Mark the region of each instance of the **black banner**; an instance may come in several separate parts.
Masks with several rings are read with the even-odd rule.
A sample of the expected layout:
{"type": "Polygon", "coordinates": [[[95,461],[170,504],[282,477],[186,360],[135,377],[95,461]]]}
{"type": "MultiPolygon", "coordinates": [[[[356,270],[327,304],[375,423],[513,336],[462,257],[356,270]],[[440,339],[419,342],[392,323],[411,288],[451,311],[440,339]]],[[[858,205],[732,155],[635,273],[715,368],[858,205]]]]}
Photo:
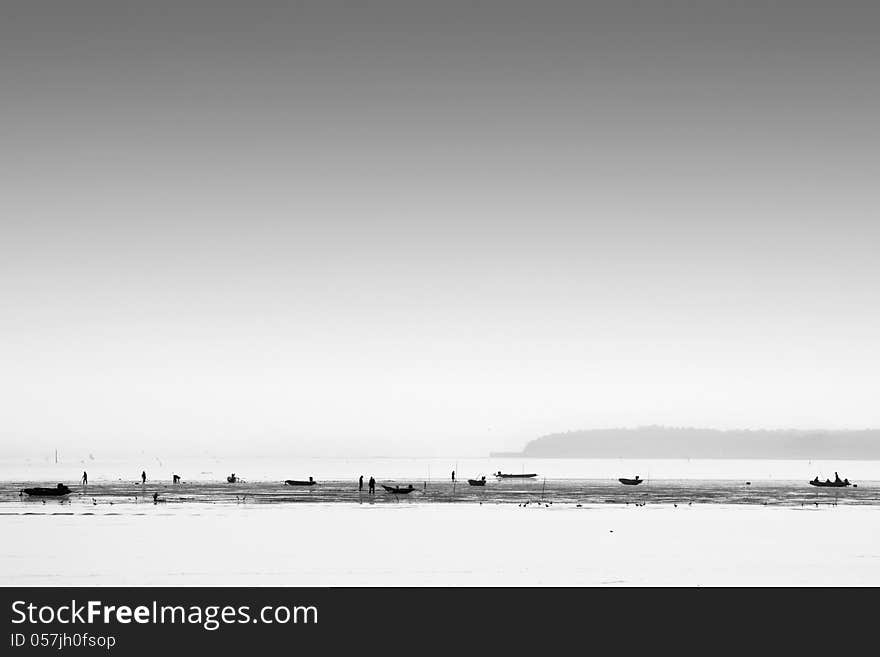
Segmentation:
{"type": "Polygon", "coordinates": [[[631,652],[662,649],[699,654],[723,648],[750,651],[851,649],[870,638],[875,616],[876,589],[794,589],[374,588],[107,588],[0,588],[4,633],[2,655],[50,654],[178,655],[187,650],[220,655],[274,650],[336,654],[346,651],[368,654],[414,654],[482,650],[508,650],[515,654],[527,650],[599,649],[631,652]]]}

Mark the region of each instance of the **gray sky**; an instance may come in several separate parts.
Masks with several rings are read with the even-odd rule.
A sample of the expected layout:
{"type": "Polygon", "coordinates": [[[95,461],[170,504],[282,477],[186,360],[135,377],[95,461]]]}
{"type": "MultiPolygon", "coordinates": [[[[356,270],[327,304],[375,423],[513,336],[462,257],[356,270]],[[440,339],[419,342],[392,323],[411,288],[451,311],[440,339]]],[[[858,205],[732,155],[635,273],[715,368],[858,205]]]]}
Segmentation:
{"type": "Polygon", "coordinates": [[[312,454],[476,454],[518,447],[535,435],[568,429],[655,423],[720,427],[859,427],[880,425],[876,395],[880,357],[878,177],[880,170],[880,12],[870,3],[782,2],[188,2],[4,2],[0,37],[0,445],[12,451],[49,446],[96,450],[149,445],[312,454]]]}

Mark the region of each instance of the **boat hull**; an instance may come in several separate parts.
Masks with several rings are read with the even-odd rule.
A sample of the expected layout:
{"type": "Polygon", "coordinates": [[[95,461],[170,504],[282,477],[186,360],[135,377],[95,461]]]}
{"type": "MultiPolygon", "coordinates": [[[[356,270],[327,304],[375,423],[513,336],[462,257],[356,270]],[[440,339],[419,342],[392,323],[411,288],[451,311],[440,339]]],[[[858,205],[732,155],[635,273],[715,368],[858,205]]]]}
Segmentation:
{"type": "Polygon", "coordinates": [[[469,479],[468,484],[472,486],[485,486],[486,482],[485,480],[478,480],[469,479]]]}
{"type": "Polygon", "coordinates": [[[840,488],[847,487],[853,485],[850,483],[846,483],[842,482],[838,483],[834,482],[820,482],[810,481],[809,484],[813,486],[819,487],[823,487],[840,488]]]}
{"type": "Polygon", "coordinates": [[[416,488],[400,488],[383,485],[382,488],[387,492],[397,494],[407,494],[413,492],[416,488]]]}
{"type": "Polygon", "coordinates": [[[49,488],[35,487],[33,488],[29,488],[23,489],[23,492],[32,497],[60,497],[68,495],[72,492],[68,487],[60,488],[49,488]]]}
{"type": "Polygon", "coordinates": [[[317,484],[317,482],[312,480],[313,481],[295,480],[285,480],[285,485],[296,486],[312,486],[317,484]]]}
{"type": "Polygon", "coordinates": [[[536,473],[531,473],[527,474],[496,474],[495,476],[500,479],[527,479],[534,478],[538,476],[536,473]]]}
{"type": "Polygon", "coordinates": [[[635,479],[619,478],[618,481],[622,484],[627,485],[631,485],[633,486],[641,484],[644,480],[639,479],[635,479]]]}

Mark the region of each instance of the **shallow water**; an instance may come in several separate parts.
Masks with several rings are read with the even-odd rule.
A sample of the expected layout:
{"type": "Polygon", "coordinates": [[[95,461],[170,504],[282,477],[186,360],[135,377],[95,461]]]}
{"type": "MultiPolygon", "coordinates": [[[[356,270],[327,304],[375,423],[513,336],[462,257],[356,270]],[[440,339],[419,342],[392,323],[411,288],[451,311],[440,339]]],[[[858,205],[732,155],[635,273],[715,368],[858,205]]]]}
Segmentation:
{"type": "Polygon", "coordinates": [[[135,458],[54,463],[43,459],[8,459],[0,462],[0,513],[37,512],[35,506],[79,508],[113,505],[118,513],[120,505],[151,503],[153,494],[158,492],[160,503],[172,506],[187,504],[346,503],[377,504],[494,503],[520,504],[539,501],[556,504],[712,504],[781,505],[834,504],[863,505],[880,504],[880,461],[843,461],[560,459],[523,459],[516,457],[453,459],[372,458],[368,459],[268,457],[222,458],[208,456],[162,459],[135,458]],[[53,486],[61,481],[75,491],[62,502],[56,499],[34,500],[18,494],[28,486],[53,486]],[[858,485],[844,489],[821,489],[807,485],[814,476],[833,478],[835,470],[858,485]],[[535,472],[540,476],[530,480],[498,480],[490,475],[499,470],[512,473],[535,472]],[[373,496],[357,490],[357,477],[362,474],[366,481],[371,475],[377,478],[377,493],[373,496]],[[415,491],[404,496],[389,495],[380,484],[413,485],[415,491]],[[312,475],[319,483],[313,487],[284,486],[284,479],[307,479],[312,475]],[[635,487],[621,485],[616,478],[640,475],[645,482],[635,487]],[[488,480],[485,487],[470,487],[465,479],[485,475],[488,480]],[[84,488],[77,483],[84,469],[89,473],[90,486],[84,488]],[[226,484],[226,476],[234,471],[243,481],[236,484],[226,484]],[[171,485],[171,474],[181,474],[184,483],[171,485]],[[147,470],[148,482],[141,486],[140,471],[147,470]],[[451,484],[451,470],[457,471],[458,484],[451,484]]]}
{"type": "MultiPolygon", "coordinates": [[[[625,486],[614,480],[533,479],[529,480],[497,480],[491,477],[483,488],[448,482],[415,482],[413,492],[403,495],[388,493],[378,485],[374,496],[358,489],[355,481],[322,481],[311,487],[292,487],[279,482],[246,482],[242,483],[194,482],[175,485],[166,483],[103,482],[73,487],[73,492],[63,498],[28,497],[21,489],[37,484],[23,481],[0,482],[0,514],[111,512],[119,513],[146,512],[145,505],[158,507],[167,512],[192,506],[242,504],[369,504],[374,505],[489,504],[608,505],[706,504],[791,506],[842,505],[880,505],[880,482],[862,482],[850,488],[815,488],[804,481],[648,480],[637,486],[625,486]]],[[[414,483],[395,480],[396,485],[414,483]]]]}

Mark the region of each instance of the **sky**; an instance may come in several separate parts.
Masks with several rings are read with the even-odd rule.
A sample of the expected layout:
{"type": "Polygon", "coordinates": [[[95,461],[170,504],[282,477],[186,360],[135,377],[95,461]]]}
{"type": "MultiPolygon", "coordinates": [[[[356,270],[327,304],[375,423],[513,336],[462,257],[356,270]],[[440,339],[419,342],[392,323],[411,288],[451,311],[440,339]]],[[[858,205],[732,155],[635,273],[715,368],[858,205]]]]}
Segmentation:
{"type": "Polygon", "coordinates": [[[474,455],[519,447],[538,435],[572,429],[657,424],[736,428],[880,427],[880,345],[878,179],[880,160],[880,10],[871,2],[382,1],[250,2],[52,2],[3,2],[0,24],[0,443],[1,451],[148,449],[317,455],[474,455]]]}

